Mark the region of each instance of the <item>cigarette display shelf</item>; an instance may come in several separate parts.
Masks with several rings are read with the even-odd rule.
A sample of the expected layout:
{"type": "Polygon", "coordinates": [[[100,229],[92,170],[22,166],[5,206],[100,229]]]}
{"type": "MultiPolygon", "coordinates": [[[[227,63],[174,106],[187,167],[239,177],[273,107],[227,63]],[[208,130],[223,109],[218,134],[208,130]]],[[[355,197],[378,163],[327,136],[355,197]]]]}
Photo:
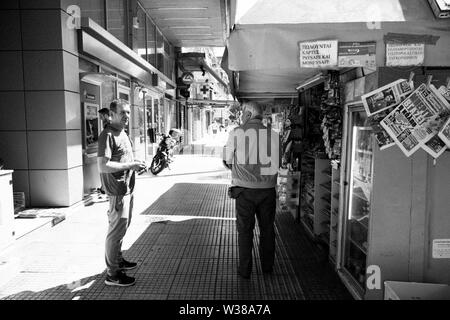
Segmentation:
{"type": "Polygon", "coordinates": [[[330,161],[326,159],[316,158],[308,158],[304,157],[306,160],[302,162],[302,168],[314,168],[314,175],[306,175],[302,182],[301,190],[303,195],[301,199],[304,201],[301,206],[304,212],[301,217],[304,221],[304,225],[308,227],[317,241],[320,235],[322,241],[324,236],[325,235],[329,234],[330,227],[331,207],[331,176],[330,161]],[[312,208],[312,214],[306,215],[306,211],[310,212],[312,208]]]}
{"type": "Polygon", "coordinates": [[[336,266],[335,262],[337,259],[337,244],[339,224],[338,217],[340,201],[340,185],[338,181],[340,181],[340,162],[334,159],[331,163],[331,179],[334,183],[331,184],[331,204],[330,213],[331,211],[330,220],[330,227],[329,231],[330,235],[330,247],[329,251],[330,261],[336,266]]]}

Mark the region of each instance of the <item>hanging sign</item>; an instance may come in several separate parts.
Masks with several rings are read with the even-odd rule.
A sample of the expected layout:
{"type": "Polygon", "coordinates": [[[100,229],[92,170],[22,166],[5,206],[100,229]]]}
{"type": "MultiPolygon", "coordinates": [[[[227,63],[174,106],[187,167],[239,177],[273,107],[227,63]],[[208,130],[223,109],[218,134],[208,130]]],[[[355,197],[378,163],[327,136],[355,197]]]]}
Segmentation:
{"type": "Polygon", "coordinates": [[[376,67],[376,42],[339,42],[338,47],[338,67],[376,67]]]}
{"type": "Polygon", "coordinates": [[[325,41],[317,41],[299,42],[300,58],[300,68],[317,68],[336,67],[338,63],[337,59],[338,47],[338,40],[327,40],[325,41]]]}
{"type": "Polygon", "coordinates": [[[182,82],[187,85],[189,85],[193,83],[194,81],[194,75],[190,72],[184,72],[181,77],[182,82]]]}
{"type": "Polygon", "coordinates": [[[422,65],[424,62],[424,58],[425,44],[412,44],[390,43],[386,43],[386,66],[411,66],[422,65]]]}

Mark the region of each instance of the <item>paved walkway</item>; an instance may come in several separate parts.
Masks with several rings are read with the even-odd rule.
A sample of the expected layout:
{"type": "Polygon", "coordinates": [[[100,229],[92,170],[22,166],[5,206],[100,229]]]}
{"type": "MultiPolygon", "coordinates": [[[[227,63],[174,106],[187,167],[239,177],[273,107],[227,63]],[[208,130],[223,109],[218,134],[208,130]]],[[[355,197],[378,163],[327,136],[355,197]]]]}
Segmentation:
{"type": "Polygon", "coordinates": [[[237,239],[234,214],[234,202],[225,196],[230,173],[223,169],[220,159],[179,155],[176,158],[171,171],[166,171],[160,176],[143,175],[137,180],[135,214],[123,245],[125,258],[138,262],[138,268],[130,272],[137,280],[134,286],[126,288],[109,287],[104,284],[105,270],[103,255],[107,221],[106,214],[107,202],[98,199],[76,209],[65,220],[54,227],[35,231],[17,240],[15,244],[0,253],[0,299],[65,299],[69,300],[124,299],[170,300],[175,299],[204,300],[267,300],[352,299],[327,261],[326,253],[310,242],[300,225],[296,224],[289,213],[278,212],[276,220],[276,263],[274,273],[270,275],[262,274],[259,259],[257,231],[255,237],[255,262],[251,279],[241,279],[237,274],[237,239]]]}

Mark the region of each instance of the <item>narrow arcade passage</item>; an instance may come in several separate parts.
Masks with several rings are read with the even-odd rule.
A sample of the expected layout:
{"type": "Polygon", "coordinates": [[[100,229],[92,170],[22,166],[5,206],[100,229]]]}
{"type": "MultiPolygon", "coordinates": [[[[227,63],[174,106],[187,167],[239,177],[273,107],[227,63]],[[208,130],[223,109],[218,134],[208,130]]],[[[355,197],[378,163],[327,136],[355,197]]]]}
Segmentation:
{"type": "MultiPolygon", "coordinates": [[[[327,260],[327,254],[309,240],[301,226],[294,221],[290,213],[278,212],[276,220],[276,261],[273,274],[263,274],[260,267],[258,245],[259,228],[255,228],[253,273],[250,279],[242,279],[237,275],[238,254],[234,207],[233,201],[227,197],[227,172],[217,169],[215,173],[195,174],[195,179],[185,174],[162,177],[146,176],[138,179],[138,202],[132,224],[124,242],[124,256],[130,260],[138,262],[138,269],[127,272],[138,280],[134,286],[126,288],[109,287],[104,284],[105,273],[103,257],[104,236],[106,231],[106,202],[100,202],[84,207],[60,224],[39,235],[30,235],[30,241],[10,250],[9,255],[22,260],[17,272],[7,281],[0,282],[0,299],[69,299],[82,300],[105,299],[137,299],[160,300],[174,299],[207,300],[300,300],[352,299],[327,260]],[[161,194],[144,199],[145,192],[159,189],[161,194]],[[144,201],[152,201],[149,206],[144,206],[144,201]],[[168,186],[168,179],[177,180],[168,186]]],[[[198,163],[212,160],[199,157],[191,160],[198,163]]],[[[208,171],[214,167],[202,165],[208,171]]]]}

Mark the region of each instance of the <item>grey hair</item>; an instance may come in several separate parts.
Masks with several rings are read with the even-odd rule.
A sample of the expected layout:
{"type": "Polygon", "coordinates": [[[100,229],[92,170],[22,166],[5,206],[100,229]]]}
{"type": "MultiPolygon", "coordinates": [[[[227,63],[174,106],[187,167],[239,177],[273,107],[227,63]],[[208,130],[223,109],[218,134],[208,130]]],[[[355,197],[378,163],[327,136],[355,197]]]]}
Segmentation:
{"type": "Polygon", "coordinates": [[[263,115],[263,108],[259,103],[252,101],[248,102],[245,102],[242,107],[246,109],[245,110],[251,113],[251,118],[257,118],[262,119],[263,115]]]}
{"type": "Polygon", "coordinates": [[[117,107],[120,105],[129,105],[131,104],[127,101],[122,99],[114,99],[110,104],[110,110],[116,113],[117,113],[117,107]]]}

